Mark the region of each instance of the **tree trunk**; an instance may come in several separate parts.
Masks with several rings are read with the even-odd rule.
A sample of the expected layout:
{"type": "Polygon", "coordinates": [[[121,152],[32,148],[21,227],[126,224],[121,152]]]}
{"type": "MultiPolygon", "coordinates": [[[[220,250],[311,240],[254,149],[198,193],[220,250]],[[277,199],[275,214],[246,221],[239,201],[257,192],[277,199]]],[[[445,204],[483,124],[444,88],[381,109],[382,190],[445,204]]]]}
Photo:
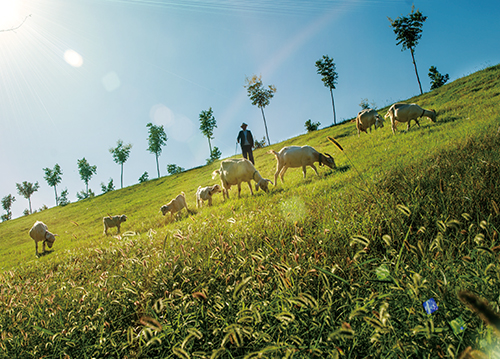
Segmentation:
{"type": "Polygon", "coordinates": [[[414,66],[417,79],[421,95],[422,94],[423,94],[422,88],[418,73],[417,68],[416,62],[414,56],[414,51],[412,48],[410,49],[411,53],[412,59],[414,66]]]}
{"type": "Polygon", "coordinates": [[[56,205],[57,207],[58,203],[58,198],[57,193],[56,186],[54,186],[55,193],[56,205]]]}
{"type": "Polygon", "coordinates": [[[261,107],[261,110],[264,122],[266,134],[268,142],[268,146],[271,145],[270,140],[268,134],[268,130],[266,121],[263,109],[263,107],[261,107]]]}
{"type": "Polygon", "coordinates": [[[156,154],[156,160],[157,168],[158,178],[160,178],[160,171],[159,167],[158,154],[156,154]]]}
{"type": "Polygon", "coordinates": [[[121,188],[123,188],[123,162],[121,165],[121,188]]]}
{"type": "Polygon", "coordinates": [[[88,188],[88,181],[84,183],[86,183],[86,193],[87,199],[89,195],[88,188]]]}
{"type": "Polygon", "coordinates": [[[32,213],[32,209],[30,197],[28,197],[29,205],[29,209],[31,215],[32,213]]]}
{"type": "Polygon", "coordinates": [[[212,154],[212,149],[210,139],[211,138],[207,137],[208,139],[209,146],[210,152],[210,157],[212,154]]]}
{"type": "Polygon", "coordinates": [[[336,126],[336,115],[334,103],[333,90],[334,89],[330,88],[332,103],[333,111],[334,119],[334,123],[336,126]]]}

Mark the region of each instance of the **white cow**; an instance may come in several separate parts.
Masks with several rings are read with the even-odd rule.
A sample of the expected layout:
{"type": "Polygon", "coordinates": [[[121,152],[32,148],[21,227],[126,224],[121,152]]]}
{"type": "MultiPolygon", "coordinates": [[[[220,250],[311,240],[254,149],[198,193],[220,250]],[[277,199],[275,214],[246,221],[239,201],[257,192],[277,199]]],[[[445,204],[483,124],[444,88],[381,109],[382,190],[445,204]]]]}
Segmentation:
{"type": "Polygon", "coordinates": [[[310,166],[316,173],[319,176],[318,172],[313,162],[319,162],[319,165],[325,165],[330,168],[336,168],[336,166],[333,157],[327,153],[323,154],[319,152],[312,147],[308,146],[288,146],[281,149],[279,153],[273,150],[268,151],[269,154],[274,154],[277,160],[277,169],[275,175],[275,185],[279,174],[283,183],[284,181],[284,174],[288,168],[295,168],[302,167],[303,171],[303,177],[306,178],[306,166],[310,166]]]}
{"type": "Polygon", "coordinates": [[[222,161],[220,169],[213,172],[212,175],[213,180],[218,175],[220,175],[221,182],[223,190],[223,197],[229,199],[229,192],[228,192],[232,185],[238,185],[238,198],[240,198],[241,188],[241,183],[246,182],[248,183],[252,196],[253,194],[251,183],[252,180],[256,182],[256,192],[260,188],[266,192],[268,192],[268,183],[274,184],[271,180],[263,178],[251,162],[246,159],[229,159],[222,161]]]}
{"type": "Polygon", "coordinates": [[[384,127],[383,120],[379,115],[378,112],[373,109],[364,109],[357,114],[356,121],[356,126],[358,133],[358,137],[361,131],[367,133],[367,129],[369,129],[371,134],[371,126],[375,124],[375,129],[384,127]]]}
{"type": "Polygon", "coordinates": [[[391,106],[388,111],[384,117],[386,118],[390,117],[391,121],[391,125],[393,134],[395,134],[396,128],[396,122],[407,122],[407,130],[409,130],[411,120],[415,120],[418,127],[420,127],[418,120],[418,118],[425,117],[429,118],[432,122],[436,122],[436,114],[435,110],[427,110],[422,108],[416,104],[412,104],[396,103],[391,106]]]}
{"type": "Polygon", "coordinates": [[[45,246],[47,242],[48,248],[52,248],[54,242],[56,238],[57,234],[54,234],[48,231],[48,227],[44,223],[40,221],[36,221],[32,227],[29,232],[30,237],[35,241],[36,255],[38,258],[38,242],[42,242],[43,248],[43,252],[45,253],[45,246]]]}

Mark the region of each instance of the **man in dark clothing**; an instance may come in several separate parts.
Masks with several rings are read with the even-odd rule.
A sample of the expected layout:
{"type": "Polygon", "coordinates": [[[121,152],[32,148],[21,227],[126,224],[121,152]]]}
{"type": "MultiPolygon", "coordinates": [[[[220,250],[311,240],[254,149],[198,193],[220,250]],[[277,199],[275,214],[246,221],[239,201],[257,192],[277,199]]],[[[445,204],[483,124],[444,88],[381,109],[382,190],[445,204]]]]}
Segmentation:
{"type": "Polygon", "coordinates": [[[250,130],[247,130],[247,125],[248,124],[244,123],[241,126],[242,130],[239,133],[237,138],[237,142],[240,143],[242,151],[243,156],[245,159],[249,159],[254,165],[254,161],[252,149],[254,146],[254,142],[252,134],[250,130]]]}

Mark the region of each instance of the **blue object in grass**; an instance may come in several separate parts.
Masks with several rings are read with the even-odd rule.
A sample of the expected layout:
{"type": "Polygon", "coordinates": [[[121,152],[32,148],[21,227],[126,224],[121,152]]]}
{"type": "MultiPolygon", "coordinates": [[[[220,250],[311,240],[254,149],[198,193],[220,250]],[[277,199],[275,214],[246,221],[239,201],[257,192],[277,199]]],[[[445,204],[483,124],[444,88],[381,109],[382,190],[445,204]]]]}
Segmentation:
{"type": "Polygon", "coordinates": [[[462,318],[461,316],[451,321],[450,324],[455,335],[458,335],[465,330],[465,326],[466,326],[465,322],[462,318]]]}
{"type": "Polygon", "coordinates": [[[437,310],[438,308],[436,301],[435,302],[434,298],[431,298],[422,304],[427,314],[431,314],[437,310]]]}

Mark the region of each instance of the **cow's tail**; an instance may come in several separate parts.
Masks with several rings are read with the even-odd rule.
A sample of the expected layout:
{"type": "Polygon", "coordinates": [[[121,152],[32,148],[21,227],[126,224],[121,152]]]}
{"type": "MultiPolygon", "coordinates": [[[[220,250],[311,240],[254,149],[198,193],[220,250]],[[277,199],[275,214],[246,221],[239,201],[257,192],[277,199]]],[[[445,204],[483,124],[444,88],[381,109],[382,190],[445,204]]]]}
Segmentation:
{"type": "Polygon", "coordinates": [[[217,175],[220,175],[220,170],[215,170],[212,174],[212,179],[215,179],[217,175]]]}
{"type": "Polygon", "coordinates": [[[275,150],[270,150],[266,153],[271,154],[273,154],[276,158],[277,160],[279,155],[275,150]]]}

